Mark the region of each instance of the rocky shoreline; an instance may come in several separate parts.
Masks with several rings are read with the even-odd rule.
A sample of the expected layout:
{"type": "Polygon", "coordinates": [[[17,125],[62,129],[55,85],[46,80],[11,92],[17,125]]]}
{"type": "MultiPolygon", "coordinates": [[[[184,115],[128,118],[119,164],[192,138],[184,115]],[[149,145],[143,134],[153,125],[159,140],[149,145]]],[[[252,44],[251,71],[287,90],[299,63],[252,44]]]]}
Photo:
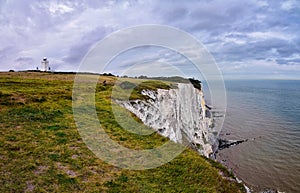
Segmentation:
{"type": "MultiPolygon", "coordinates": [[[[211,159],[218,162],[223,165],[223,166],[227,168],[227,170],[233,173],[232,169],[230,168],[222,161],[217,160],[217,154],[222,150],[242,143],[248,141],[248,139],[238,140],[229,140],[221,138],[217,138],[216,143],[216,148],[214,152],[211,156],[210,159],[211,159]]],[[[233,175],[235,180],[243,185],[247,193],[251,193],[254,191],[247,184],[236,176],[236,174],[233,175]]]]}
{"type": "MultiPolygon", "coordinates": [[[[256,190],[258,189],[252,186],[253,185],[248,184],[242,180],[237,177],[236,173],[233,172],[232,168],[229,167],[228,164],[224,163],[227,161],[225,159],[219,160],[217,159],[217,155],[219,155],[220,151],[221,151],[227,148],[231,148],[232,147],[251,140],[255,140],[256,138],[249,139],[235,140],[229,140],[222,138],[218,138],[217,141],[217,148],[215,152],[212,156],[211,159],[220,163],[225,167],[227,168],[227,170],[234,173],[235,178],[238,182],[243,184],[245,188],[247,193],[252,193],[256,192],[261,193],[283,193],[271,188],[265,188],[261,190],[256,190]]],[[[226,133],[225,135],[230,135],[230,133],[226,133]]]]}
{"type": "Polygon", "coordinates": [[[219,138],[218,141],[218,150],[222,150],[226,148],[228,148],[232,146],[240,144],[244,142],[248,141],[248,139],[238,140],[228,140],[219,138]]]}

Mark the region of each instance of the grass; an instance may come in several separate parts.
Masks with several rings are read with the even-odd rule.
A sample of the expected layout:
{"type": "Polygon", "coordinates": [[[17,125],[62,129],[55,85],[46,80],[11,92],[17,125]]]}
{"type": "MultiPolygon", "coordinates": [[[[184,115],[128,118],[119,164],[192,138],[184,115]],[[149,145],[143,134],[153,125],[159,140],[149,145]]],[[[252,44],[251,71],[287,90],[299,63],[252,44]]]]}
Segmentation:
{"type": "MultiPolygon", "coordinates": [[[[74,74],[60,74],[13,72],[15,73],[0,73],[0,192],[138,192],[244,192],[243,186],[220,175],[220,171],[229,177],[230,175],[227,170],[214,161],[206,159],[190,149],[186,149],[183,153],[170,162],[160,167],[153,169],[137,171],[122,169],[108,164],[97,158],[87,147],[82,140],[75,125],[72,112],[72,93],[74,74]]],[[[96,108],[102,124],[105,128],[106,133],[120,144],[133,149],[143,149],[156,147],[165,143],[167,139],[155,133],[148,135],[139,135],[123,130],[113,116],[112,109],[111,95],[113,85],[116,77],[103,77],[99,79],[96,95],[96,108]]],[[[154,82],[149,81],[143,84],[132,94],[134,99],[140,97],[138,91],[142,88],[169,87],[168,83],[154,82]]],[[[123,115],[130,116],[129,112],[123,109],[123,115]]],[[[138,84],[136,79],[131,83],[138,84]]],[[[123,81],[131,81],[129,78],[123,81]]]]}
{"type": "Polygon", "coordinates": [[[123,79],[117,79],[115,86],[113,89],[112,97],[115,99],[122,100],[127,99],[131,100],[140,99],[145,99],[145,100],[149,99],[149,97],[141,94],[142,89],[143,90],[151,90],[155,91],[158,89],[165,89],[176,88],[176,84],[175,84],[171,82],[157,80],[141,79],[132,79],[124,78],[126,79],[121,78],[123,79]]]}

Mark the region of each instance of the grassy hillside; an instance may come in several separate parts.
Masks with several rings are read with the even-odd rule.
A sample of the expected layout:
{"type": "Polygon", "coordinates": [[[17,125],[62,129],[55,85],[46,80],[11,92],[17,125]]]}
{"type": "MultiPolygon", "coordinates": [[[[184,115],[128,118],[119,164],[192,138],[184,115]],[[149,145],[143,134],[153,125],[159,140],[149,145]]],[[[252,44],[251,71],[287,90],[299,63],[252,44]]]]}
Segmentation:
{"type": "MultiPolygon", "coordinates": [[[[72,90],[74,75],[38,73],[0,73],[0,192],[113,192],[243,192],[243,186],[219,174],[222,173],[226,176],[231,176],[220,164],[206,159],[200,156],[194,151],[187,149],[179,156],[170,162],[158,168],[139,171],[126,170],[108,164],[97,158],[84,144],[75,125],[72,113],[72,90]]],[[[147,136],[136,135],[123,130],[114,119],[112,112],[110,99],[112,87],[115,81],[115,77],[101,77],[97,86],[96,103],[96,108],[101,121],[110,137],[125,146],[135,149],[151,148],[163,144],[167,139],[155,133],[147,136]]],[[[156,84],[162,84],[157,82],[148,83],[141,86],[150,87],[156,84]]],[[[137,87],[134,99],[139,96],[137,87]]],[[[163,86],[169,85],[164,82],[163,86]]],[[[124,79],[125,82],[131,79],[124,79]]]]}

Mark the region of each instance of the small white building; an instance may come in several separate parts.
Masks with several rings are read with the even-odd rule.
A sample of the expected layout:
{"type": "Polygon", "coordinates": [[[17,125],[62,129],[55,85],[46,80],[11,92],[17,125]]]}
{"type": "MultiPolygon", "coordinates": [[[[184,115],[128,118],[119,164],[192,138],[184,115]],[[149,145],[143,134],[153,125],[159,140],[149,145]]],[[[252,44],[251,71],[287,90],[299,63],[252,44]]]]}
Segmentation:
{"type": "Polygon", "coordinates": [[[45,56],[41,62],[41,71],[46,71],[44,72],[49,71],[50,71],[49,62],[45,56]]]}

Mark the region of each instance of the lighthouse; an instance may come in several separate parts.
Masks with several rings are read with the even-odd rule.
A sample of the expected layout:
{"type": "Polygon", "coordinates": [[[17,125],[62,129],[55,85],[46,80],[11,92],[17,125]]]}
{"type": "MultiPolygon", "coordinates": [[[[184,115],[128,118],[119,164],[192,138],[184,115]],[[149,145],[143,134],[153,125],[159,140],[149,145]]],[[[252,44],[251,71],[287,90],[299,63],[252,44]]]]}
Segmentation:
{"type": "Polygon", "coordinates": [[[41,70],[47,72],[45,71],[49,71],[50,67],[49,66],[49,62],[45,56],[41,62],[41,66],[42,64],[41,69],[41,70]]]}

